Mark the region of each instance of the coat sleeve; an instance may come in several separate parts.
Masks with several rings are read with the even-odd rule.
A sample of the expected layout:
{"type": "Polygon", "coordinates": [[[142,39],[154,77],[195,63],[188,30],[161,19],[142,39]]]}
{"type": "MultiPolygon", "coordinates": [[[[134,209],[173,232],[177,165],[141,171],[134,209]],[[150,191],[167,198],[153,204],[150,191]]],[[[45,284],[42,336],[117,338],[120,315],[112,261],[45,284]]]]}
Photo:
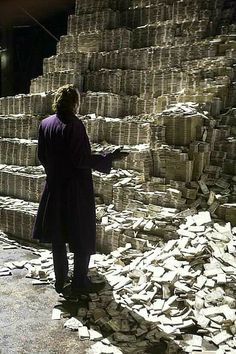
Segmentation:
{"type": "Polygon", "coordinates": [[[46,163],[45,148],[43,134],[43,132],[41,124],[40,124],[39,128],[38,139],[38,158],[42,165],[45,167],[46,163]]]}
{"type": "Polygon", "coordinates": [[[105,173],[109,173],[111,169],[112,165],[112,155],[110,154],[104,155],[100,155],[92,154],[88,137],[84,126],[82,122],[78,120],[79,121],[75,122],[68,127],[67,135],[69,150],[70,157],[74,166],[79,169],[93,169],[105,173]]]}

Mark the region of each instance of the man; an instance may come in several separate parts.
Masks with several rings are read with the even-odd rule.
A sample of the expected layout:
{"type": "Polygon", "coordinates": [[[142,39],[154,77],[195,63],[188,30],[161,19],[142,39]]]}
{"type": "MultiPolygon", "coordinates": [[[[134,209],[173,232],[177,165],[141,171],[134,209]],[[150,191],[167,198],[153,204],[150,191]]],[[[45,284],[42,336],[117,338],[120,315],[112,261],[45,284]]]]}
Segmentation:
{"type": "Polygon", "coordinates": [[[42,121],[39,128],[38,147],[38,157],[45,169],[46,175],[46,182],[39,206],[33,233],[33,238],[45,243],[52,243],[53,260],[56,281],[55,288],[58,293],[64,292],[68,279],[68,262],[66,248],[66,243],[69,244],[70,251],[74,253],[74,272],[71,287],[72,294],[79,294],[90,290],[92,285],[87,275],[90,255],[96,253],[96,227],[95,204],[91,168],[106,173],[110,172],[113,160],[125,157],[128,153],[123,153],[118,149],[113,153],[105,155],[92,155],[89,140],[83,123],[75,116],[80,104],[80,97],[76,88],[70,85],[59,88],[55,95],[53,107],[56,113],[42,121]]]}

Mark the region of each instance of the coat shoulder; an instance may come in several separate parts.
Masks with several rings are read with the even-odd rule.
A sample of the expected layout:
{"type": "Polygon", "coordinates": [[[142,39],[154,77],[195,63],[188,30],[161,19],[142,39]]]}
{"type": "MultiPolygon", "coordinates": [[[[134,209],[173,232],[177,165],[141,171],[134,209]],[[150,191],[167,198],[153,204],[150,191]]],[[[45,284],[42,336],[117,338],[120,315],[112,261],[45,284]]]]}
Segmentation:
{"type": "Polygon", "coordinates": [[[81,133],[86,131],[85,127],[83,123],[79,118],[75,117],[74,116],[73,120],[70,121],[67,125],[67,127],[68,131],[81,132],[81,133]]]}
{"type": "Polygon", "coordinates": [[[41,126],[43,127],[48,125],[55,121],[56,117],[56,114],[52,115],[51,115],[45,118],[41,121],[41,126]]]}
{"type": "Polygon", "coordinates": [[[84,127],[84,125],[82,121],[76,116],[72,117],[74,118],[68,123],[71,124],[72,126],[79,127],[84,127]]]}

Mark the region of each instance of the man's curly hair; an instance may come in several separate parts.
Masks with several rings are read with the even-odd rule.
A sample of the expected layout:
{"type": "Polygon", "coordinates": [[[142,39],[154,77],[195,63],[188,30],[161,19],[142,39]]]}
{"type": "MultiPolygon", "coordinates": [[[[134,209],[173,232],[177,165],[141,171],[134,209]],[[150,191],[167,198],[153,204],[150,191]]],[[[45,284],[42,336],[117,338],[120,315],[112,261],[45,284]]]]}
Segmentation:
{"type": "Polygon", "coordinates": [[[75,111],[76,107],[80,104],[80,96],[78,90],[75,86],[71,85],[66,85],[61,87],[56,91],[52,107],[55,112],[60,115],[70,114],[72,113],[76,113],[75,111]]]}

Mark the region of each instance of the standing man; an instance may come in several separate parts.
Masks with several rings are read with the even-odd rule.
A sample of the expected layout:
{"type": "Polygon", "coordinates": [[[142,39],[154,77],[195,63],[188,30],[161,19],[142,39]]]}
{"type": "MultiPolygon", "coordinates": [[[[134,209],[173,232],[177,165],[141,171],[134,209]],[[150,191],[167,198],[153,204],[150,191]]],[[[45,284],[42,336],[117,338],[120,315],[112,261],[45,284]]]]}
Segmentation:
{"type": "Polygon", "coordinates": [[[74,253],[74,272],[71,286],[72,294],[76,295],[92,289],[92,284],[87,275],[90,255],[96,253],[96,226],[95,203],[92,176],[92,169],[105,173],[110,173],[112,161],[127,156],[127,153],[122,153],[119,149],[106,155],[92,155],[89,140],[83,123],[77,118],[76,113],[80,104],[80,97],[76,88],[70,85],[59,88],[55,95],[53,106],[56,113],[43,120],[39,126],[38,149],[38,157],[46,172],[46,182],[39,206],[33,233],[33,237],[44,243],[52,243],[53,261],[56,281],[55,288],[58,293],[64,293],[68,278],[68,262],[66,248],[66,243],[69,244],[70,251],[74,253]]]}

